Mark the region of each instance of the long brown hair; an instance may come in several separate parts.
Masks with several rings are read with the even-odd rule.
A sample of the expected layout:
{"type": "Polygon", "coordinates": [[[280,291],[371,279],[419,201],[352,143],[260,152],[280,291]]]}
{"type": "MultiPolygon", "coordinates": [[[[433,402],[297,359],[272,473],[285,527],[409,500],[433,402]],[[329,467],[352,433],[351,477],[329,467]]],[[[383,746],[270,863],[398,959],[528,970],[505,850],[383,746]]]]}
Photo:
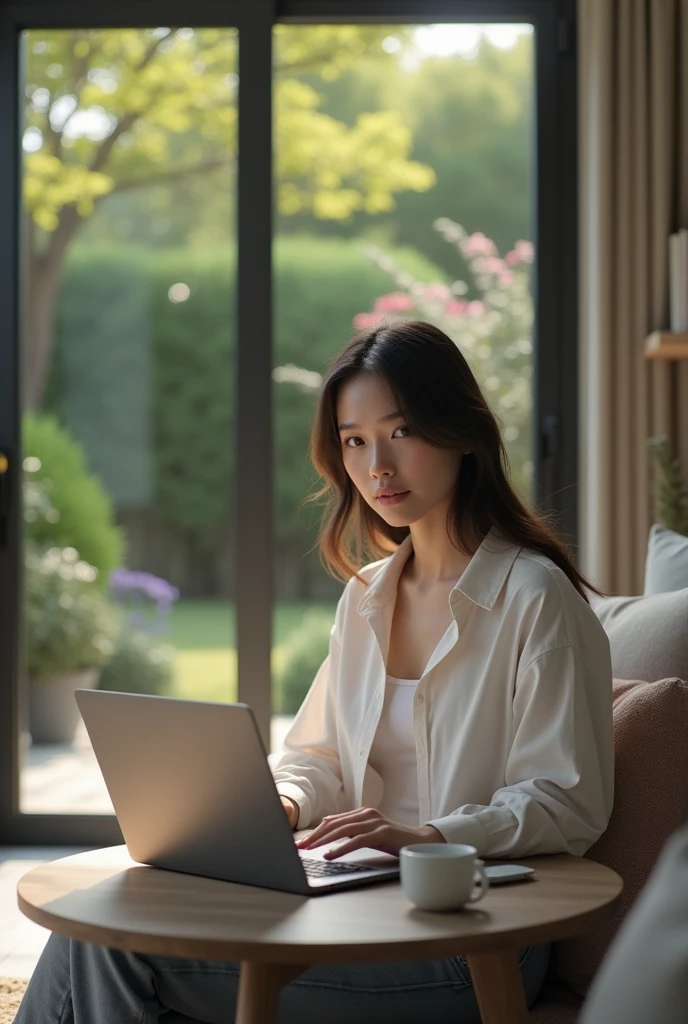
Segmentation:
{"type": "Polygon", "coordinates": [[[310,458],[325,484],[305,500],[306,504],[327,498],[317,542],[322,563],[330,574],[344,582],[357,573],[364,563],[391,554],[410,532],[410,527],[391,527],[363,498],[344,468],[337,419],[337,400],[342,385],[362,372],[376,375],[387,383],[400,410],[417,435],[434,446],[451,449],[468,446],[472,450],[463,457],[447,519],[448,534],[465,554],[475,549],[492,527],[509,541],[544,554],[563,570],[581,596],[587,600],[586,590],[600,593],[576,568],[562,541],[557,537],[551,515],[533,510],[523,502],[510,484],[508,459],[497,420],[490,409],[469,366],[455,343],[437,327],[422,321],[383,323],[358,334],[334,357],[321,386],[311,435],[310,458]]]}

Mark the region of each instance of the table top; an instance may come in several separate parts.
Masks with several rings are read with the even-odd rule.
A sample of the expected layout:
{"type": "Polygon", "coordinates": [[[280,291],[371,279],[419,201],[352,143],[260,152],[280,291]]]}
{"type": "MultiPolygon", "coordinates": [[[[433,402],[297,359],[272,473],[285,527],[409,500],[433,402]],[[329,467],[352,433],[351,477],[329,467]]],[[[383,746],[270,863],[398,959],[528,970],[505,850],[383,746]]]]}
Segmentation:
{"type": "Polygon", "coordinates": [[[155,868],[132,861],[124,845],[72,855],[32,869],[18,883],[18,904],[23,913],[38,924],[75,939],[146,954],[231,961],[246,960],[284,964],[397,960],[459,954],[556,940],[584,932],[609,917],[621,899],[622,881],[613,870],[590,860],[565,854],[518,859],[536,870],[531,880],[492,887],[484,899],[457,912],[426,912],[413,907],[396,880],[316,897],[308,897],[155,868]]]}

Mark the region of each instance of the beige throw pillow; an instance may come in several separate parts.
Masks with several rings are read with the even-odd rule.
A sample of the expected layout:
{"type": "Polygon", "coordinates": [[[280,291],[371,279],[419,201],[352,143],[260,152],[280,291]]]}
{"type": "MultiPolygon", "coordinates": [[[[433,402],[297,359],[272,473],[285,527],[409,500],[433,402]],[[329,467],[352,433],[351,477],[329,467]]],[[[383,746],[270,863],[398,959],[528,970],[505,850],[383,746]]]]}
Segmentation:
{"type": "Polygon", "coordinates": [[[623,679],[640,679],[655,680],[675,676],[688,680],[688,587],[674,592],[635,597],[591,597],[591,603],[610,640],[613,677],[623,679]]]}
{"type": "Polygon", "coordinates": [[[649,595],[679,590],[688,587],[688,536],[678,533],[659,524],[655,524],[650,528],[645,570],[644,594],[649,595]]]}

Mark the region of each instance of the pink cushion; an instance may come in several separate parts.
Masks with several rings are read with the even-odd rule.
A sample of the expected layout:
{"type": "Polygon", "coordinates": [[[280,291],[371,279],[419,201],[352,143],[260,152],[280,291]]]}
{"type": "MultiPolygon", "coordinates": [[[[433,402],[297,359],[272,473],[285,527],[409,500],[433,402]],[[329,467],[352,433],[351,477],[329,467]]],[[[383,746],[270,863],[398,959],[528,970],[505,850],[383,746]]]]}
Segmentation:
{"type": "Polygon", "coordinates": [[[601,961],[622,920],[648,878],[666,841],[674,831],[688,820],[688,683],[674,677],[654,682],[613,680],[613,707],[615,754],[615,795],[613,811],[607,830],[585,855],[614,869],[624,880],[623,901],[615,915],[592,932],[553,945],[551,972],[578,995],[584,996],[601,961]]]}

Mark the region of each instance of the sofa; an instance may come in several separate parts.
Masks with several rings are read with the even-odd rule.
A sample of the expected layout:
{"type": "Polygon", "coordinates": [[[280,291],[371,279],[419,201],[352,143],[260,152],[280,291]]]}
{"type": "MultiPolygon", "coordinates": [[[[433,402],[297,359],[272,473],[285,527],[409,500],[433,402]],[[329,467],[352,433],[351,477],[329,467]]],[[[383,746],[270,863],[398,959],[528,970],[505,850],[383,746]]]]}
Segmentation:
{"type": "MultiPolygon", "coordinates": [[[[664,551],[672,572],[670,584],[659,572],[652,542],[661,529],[653,526],[647,558],[654,572],[645,576],[654,582],[641,597],[593,598],[592,603],[610,639],[614,679],[613,700],[615,750],[615,800],[609,827],[585,855],[614,869],[624,880],[623,901],[615,916],[591,933],[553,944],[548,976],[530,1012],[530,1024],[576,1024],[587,990],[619,926],[647,880],[669,836],[688,820],[688,545],[686,549],[685,576],[677,576],[676,553],[664,551]],[[661,586],[675,586],[677,578],[685,581],[685,588],[661,592],[661,586]]],[[[175,1013],[169,1015],[169,1024],[192,1024],[191,1019],[175,1013]]]]}
{"type": "Polygon", "coordinates": [[[650,534],[643,596],[594,598],[590,601],[610,639],[613,673],[613,707],[615,754],[615,800],[608,829],[584,856],[613,868],[624,880],[623,902],[613,917],[590,933],[553,944],[548,976],[530,1012],[531,1024],[575,1024],[590,985],[620,925],[650,875],[666,842],[688,819],[688,539],[655,524],[650,534]]]}

